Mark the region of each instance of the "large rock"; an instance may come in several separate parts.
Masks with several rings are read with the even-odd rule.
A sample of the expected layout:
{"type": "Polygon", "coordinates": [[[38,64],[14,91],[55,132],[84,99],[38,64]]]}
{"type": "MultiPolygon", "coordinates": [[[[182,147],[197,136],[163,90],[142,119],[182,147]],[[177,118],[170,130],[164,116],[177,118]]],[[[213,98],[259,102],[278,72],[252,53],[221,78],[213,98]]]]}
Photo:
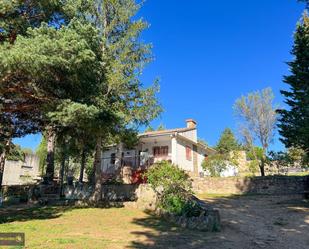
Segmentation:
{"type": "Polygon", "coordinates": [[[132,202],[126,203],[126,206],[136,208],[140,210],[147,211],[151,211],[153,212],[157,210],[158,199],[157,195],[149,185],[145,184],[140,184],[136,190],[135,191],[136,202],[132,202]]]}

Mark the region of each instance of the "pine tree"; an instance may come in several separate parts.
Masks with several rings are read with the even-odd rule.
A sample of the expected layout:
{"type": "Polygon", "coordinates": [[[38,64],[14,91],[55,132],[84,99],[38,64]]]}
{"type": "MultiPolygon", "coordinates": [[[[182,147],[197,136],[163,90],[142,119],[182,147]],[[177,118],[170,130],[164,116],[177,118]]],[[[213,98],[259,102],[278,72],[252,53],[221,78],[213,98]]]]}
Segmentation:
{"type": "MultiPolygon", "coordinates": [[[[134,0],[38,1],[28,1],[18,1],[6,4],[3,11],[9,18],[0,17],[0,21],[4,28],[0,30],[0,34],[3,38],[0,43],[0,99],[1,117],[5,114],[10,122],[14,121],[12,127],[17,130],[32,125],[46,134],[47,144],[47,168],[46,173],[52,179],[54,172],[54,146],[57,142],[56,134],[71,137],[75,133],[89,139],[96,138],[96,155],[95,166],[98,170],[97,174],[98,182],[100,177],[101,153],[102,147],[111,135],[118,136],[131,129],[137,129],[138,125],[147,125],[161,110],[155,95],[158,90],[157,84],[145,89],[139,79],[144,66],[151,60],[151,46],[140,41],[140,34],[148,25],[141,19],[137,20],[133,18],[140,7],[134,0]],[[25,11],[25,20],[14,14],[25,11]],[[16,127],[16,120],[23,124],[30,124],[16,127]],[[37,13],[40,18],[36,19],[33,13],[37,13]],[[12,32],[17,34],[10,39],[12,32]],[[16,23],[22,24],[20,28],[16,23]]],[[[35,132],[31,130],[22,133],[35,132]]]]}
{"type": "Polygon", "coordinates": [[[294,60],[288,63],[291,73],[291,75],[284,77],[284,82],[289,85],[290,89],[286,91],[282,90],[281,92],[286,99],[285,102],[290,108],[286,110],[281,110],[277,111],[281,114],[279,121],[279,131],[282,137],[282,142],[288,147],[299,147],[306,151],[309,155],[309,18],[306,11],[303,15],[302,19],[297,26],[296,32],[294,36],[294,45],[292,51],[292,55],[294,56],[294,60]]]}
{"type": "Polygon", "coordinates": [[[226,128],[222,133],[218,142],[215,148],[218,152],[222,154],[226,154],[240,149],[240,146],[235,137],[234,134],[230,128],[226,128]]]}
{"type": "Polygon", "coordinates": [[[158,126],[157,131],[163,131],[167,129],[165,127],[162,123],[158,126]]]}

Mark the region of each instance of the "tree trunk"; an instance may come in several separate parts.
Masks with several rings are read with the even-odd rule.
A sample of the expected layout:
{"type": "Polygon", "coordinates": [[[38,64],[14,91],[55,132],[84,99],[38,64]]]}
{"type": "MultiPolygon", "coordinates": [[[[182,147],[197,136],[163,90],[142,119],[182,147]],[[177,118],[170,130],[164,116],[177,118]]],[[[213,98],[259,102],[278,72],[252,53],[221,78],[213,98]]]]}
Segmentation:
{"type": "Polygon", "coordinates": [[[47,163],[46,170],[46,177],[47,177],[49,181],[53,181],[54,175],[55,166],[54,165],[54,156],[55,144],[56,134],[52,127],[50,127],[47,131],[47,158],[46,165],[47,163]]]}
{"type": "Polygon", "coordinates": [[[100,201],[102,198],[102,180],[101,169],[101,165],[102,141],[102,137],[98,137],[96,142],[95,157],[94,163],[95,177],[95,185],[93,194],[91,200],[92,201],[96,203],[100,201]]]}
{"type": "Polygon", "coordinates": [[[86,162],[86,151],[84,146],[82,153],[81,160],[80,174],[79,177],[79,182],[82,183],[83,183],[84,173],[85,166],[86,162]]]}
{"type": "Polygon", "coordinates": [[[62,155],[61,162],[60,177],[60,197],[64,196],[63,195],[63,191],[64,177],[64,172],[65,168],[66,156],[64,152],[62,155]]]}
{"type": "Polygon", "coordinates": [[[5,150],[1,153],[0,158],[0,191],[2,187],[3,176],[5,164],[6,152],[5,150]]]}
{"type": "Polygon", "coordinates": [[[265,176],[265,162],[263,157],[261,160],[260,168],[261,176],[265,176]]]}

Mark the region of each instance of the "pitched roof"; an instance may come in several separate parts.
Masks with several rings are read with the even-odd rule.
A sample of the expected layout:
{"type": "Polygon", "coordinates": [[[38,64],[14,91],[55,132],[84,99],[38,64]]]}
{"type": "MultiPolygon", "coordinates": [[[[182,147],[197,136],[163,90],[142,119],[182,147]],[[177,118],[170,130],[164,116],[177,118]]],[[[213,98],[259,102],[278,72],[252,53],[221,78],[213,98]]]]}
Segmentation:
{"type": "Polygon", "coordinates": [[[167,134],[165,135],[169,134],[172,134],[176,132],[184,132],[194,130],[197,128],[177,128],[175,129],[171,129],[156,131],[151,131],[142,133],[138,135],[139,137],[146,136],[158,135],[167,134]]]}

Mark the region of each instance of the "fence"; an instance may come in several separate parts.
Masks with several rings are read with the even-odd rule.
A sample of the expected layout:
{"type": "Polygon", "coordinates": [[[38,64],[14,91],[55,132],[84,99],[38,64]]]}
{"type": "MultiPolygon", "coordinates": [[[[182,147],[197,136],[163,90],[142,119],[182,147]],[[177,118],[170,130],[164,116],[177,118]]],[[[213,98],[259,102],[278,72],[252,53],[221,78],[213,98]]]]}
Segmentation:
{"type": "Polygon", "coordinates": [[[144,155],[142,156],[124,156],[120,158],[118,157],[108,157],[102,158],[102,173],[103,181],[107,181],[111,179],[118,178],[116,177],[126,178],[125,182],[129,183],[131,176],[138,172],[144,172],[155,163],[164,160],[171,160],[171,157],[167,156],[157,157],[146,156],[144,155]]]}

